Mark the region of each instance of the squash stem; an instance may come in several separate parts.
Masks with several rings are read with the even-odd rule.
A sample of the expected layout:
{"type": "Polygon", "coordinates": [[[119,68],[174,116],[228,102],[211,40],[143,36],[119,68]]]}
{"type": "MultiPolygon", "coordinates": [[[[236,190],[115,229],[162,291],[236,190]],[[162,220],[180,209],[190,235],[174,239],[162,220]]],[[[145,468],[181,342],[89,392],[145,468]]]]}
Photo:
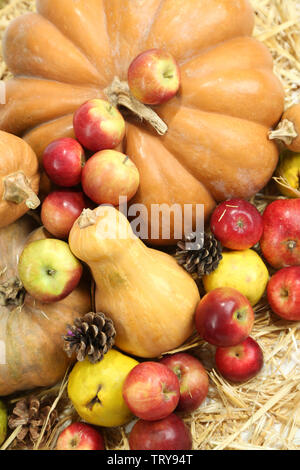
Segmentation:
{"type": "Polygon", "coordinates": [[[23,172],[20,171],[7,176],[4,179],[4,194],[3,199],[9,202],[12,202],[16,204],[22,204],[24,201],[28,208],[33,210],[40,206],[40,200],[32,189],[29,181],[23,172]]]}
{"type": "Polygon", "coordinates": [[[281,121],[276,129],[269,132],[269,139],[272,140],[278,140],[282,141],[286,145],[291,145],[294,139],[298,137],[298,134],[292,121],[287,120],[289,119],[283,119],[285,120],[281,121]]]}
{"type": "Polygon", "coordinates": [[[136,115],[142,120],[147,121],[156,131],[160,135],[165,135],[168,130],[168,126],[158,115],[151,107],[145,105],[136,99],[130,92],[129,86],[126,81],[122,81],[116,76],[113,81],[109,87],[104,90],[105,94],[112,105],[117,107],[120,106],[124,106],[136,115]]]}
{"type": "Polygon", "coordinates": [[[83,229],[93,225],[95,225],[97,218],[96,220],[96,215],[93,213],[95,212],[90,209],[84,209],[78,220],[78,224],[81,230],[82,229],[83,229]]]}

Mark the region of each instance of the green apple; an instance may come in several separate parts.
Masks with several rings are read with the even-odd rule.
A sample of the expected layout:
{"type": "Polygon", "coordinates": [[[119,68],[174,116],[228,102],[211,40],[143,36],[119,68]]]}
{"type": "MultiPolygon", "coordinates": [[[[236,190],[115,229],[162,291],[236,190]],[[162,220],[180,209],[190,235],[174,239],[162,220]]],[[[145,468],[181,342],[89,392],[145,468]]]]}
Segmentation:
{"type": "Polygon", "coordinates": [[[24,287],[29,294],[36,299],[45,303],[49,303],[59,301],[66,297],[75,289],[79,282],[82,275],[83,268],[81,264],[78,260],[72,253],[67,242],[55,239],[45,239],[29,243],[24,249],[20,257],[18,268],[19,276],[24,287]]]}
{"type": "Polygon", "coordinates": [[[0,403],[0,445],[2,445],[6,438],[7,430],[7,411],[5,406],[3,402],[1,400],[0,403]]]}

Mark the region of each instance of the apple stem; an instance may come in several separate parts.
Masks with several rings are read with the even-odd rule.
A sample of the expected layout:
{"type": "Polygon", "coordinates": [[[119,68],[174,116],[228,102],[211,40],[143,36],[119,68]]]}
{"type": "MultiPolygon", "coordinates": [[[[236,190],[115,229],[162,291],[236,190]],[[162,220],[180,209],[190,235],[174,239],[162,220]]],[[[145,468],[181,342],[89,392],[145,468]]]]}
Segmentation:
{"type": "Polygon", "coordinates": [[[107,97],[112,105],[116,107],[119,106],[123,106],[130,110],[142,120],[147,121],[156,131],[160,135],[165,135],[168,130],[168,126],[158,115],[152,108],[144,104],[139,101],[131,94],[128,83],[126,81],[122,81],[116,76],[113,81],[109,87],[104,90],[104,92],[107,97]]]}
{"type": "Polygon", "coordinates": [[[96,217],[94,213],[91,209],[84,209],[81,215],[78,220],[78,224],[81,230],[82,229],[83,229],[96,224],[96,217]]]}
{"type": "Polygon", "coordinates": [[[16,204],[20,204],[25,202],[27,207],[33,210],[40,206],[40,200],[32,189],[29,181],[25,175],[22,171],[8,175],[4,179],[4,194],[3,199],[9,202],[12,202],[16,204]]]}
{"type": "Polygon", "coordinates": [[[293,123],[287,119],[285,119],[279,123],[278,127],[274,130],[270,131],[268,135],[270,140],[278,140],[282,141],[286,145],[291,145],[294,139],[298,137],[298,134],[293,123]]]}

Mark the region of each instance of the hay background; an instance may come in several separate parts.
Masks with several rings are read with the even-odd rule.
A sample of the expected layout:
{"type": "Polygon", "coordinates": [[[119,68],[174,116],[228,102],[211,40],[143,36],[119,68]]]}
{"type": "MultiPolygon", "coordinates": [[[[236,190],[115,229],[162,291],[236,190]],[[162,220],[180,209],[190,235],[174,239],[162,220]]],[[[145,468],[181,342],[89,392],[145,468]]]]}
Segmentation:
{"type": "MultiPolygon", "coordinates": [[[[271,312],[264,298],[256,308],[256,320],[252,335],[260,344],[264,352],[265,364],[259,376],[245,383],[238,385],[231,385],[223,379],[214,368],[213,359],[213,348],[202,342],[195,337],[180,350],[186,350],[198,356],[206,367],[210,377],[210,388],[208,398],[197,411],[190,415],[181,415],[192,431],[193,439],[193,448],[201,450],[221,449],[252,450],[300,450],[300,323],[282,321],[271,312]]],[[[251,0],[256,13],[256,26],[254,35],[268,46],[274,58],[274,72],[281,79],[286,91],[286,107],[300,101],[300,0],[251,0]]],[[[60,422],[53,432],[46,447],[53,450],[59,431],[77,417],[72,407],[64,402],[67,379],[53,389],[37,391],[42,397],[46,394],[54,395],[56,399],[53,406],[61,409],[60,422]]],[[[27,11],[35,11],[35,0],[0,0],[0,39],[11,19],[27,11]]],[[[126,434],[131,427],[103,430],[108,449],[129,449],[126,434]]],[[[261,212],[270,201],[279,197],[271,184],[252,199],[261,212]]],[[[0,78],[7,79],[10,75],[0,56],[0,78]]],[[[16,431],[11,435],[1,449],[14,448],[16,431]]]]}

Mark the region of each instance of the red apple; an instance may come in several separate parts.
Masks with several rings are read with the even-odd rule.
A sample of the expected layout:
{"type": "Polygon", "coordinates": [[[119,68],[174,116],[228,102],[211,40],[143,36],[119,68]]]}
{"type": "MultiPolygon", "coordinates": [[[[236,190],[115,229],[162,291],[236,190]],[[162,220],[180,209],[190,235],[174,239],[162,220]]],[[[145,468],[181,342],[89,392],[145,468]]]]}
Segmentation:
{"type": "Polygon", "coordinates": [[[176,61],[172,55],[165,51],[157,49],[152,49],[144,52],[137,56],[131,64],[128,71],[128,82],[130,90],[133,96],[144,104],[151,105],[156,105],[164,103],[174,97],[177,93],[180,87],[180,70],[176,61]]]}
{"type": "Polygon", "coordinates": [[[80,422],[77,422],[70,425],[59,435],[56,446],[56,450],[62,450],[66,451],[73,450],[79,451],[80,450],[85,450],[89,451],[96,450],[105,450],[105,443],[103,438],[101,434],[95,429],[91,426],[80,422]]]}
{"type": "Polygon", "coordinates": [[[120,196],[127,197],[127,202],[135,195],[138,189],[140,181],[139,171],[133,162],[127,156],[120,152],[113,150],[105,150],[97,153],[89,159],[83,171],[82,178],[82,186],[85,193],[91,200],[98,204],[110,204],[115,206],[119,205],[119,200],[120,196]]]}
{"type": "Polygon", "coordinates": [[[85,103],[75,112],[73,122],[74,130],[76,137],[83,146],[88,149],[95,152],[105,149],[112,149],[117,147],[123,139],[125,135],[125,122],[121,114],[116,107],[113,106],[107,101],[99,99],[93,99],[85,103]]]}
{"type": "Polygon", "coordinates": [[[131,450],[192,450],[192,439],[190,431],[183,421],[183,420],[174,414],[172,414],[167,417],[158,421],[152,421],[140,420],[136,422],[129,436],[129,445],[131,450]]]}
{"type": "Polygon", "coordinates": [[[242,382],[251,379],[259,373],[263,366],[263,353],[257,342],[253,338],[249,337],[247,339],[237,346],[224,348],[216,348],[215,359],[216,366],[221,375],[226,379],[233,382],[242,382]]]}
{"type": "Polygon", "coordinates": [[[191,355],[186,353],[179,353],[163,358],[160,362],[170,368],[178,377],[180,385],[180,399],[177,408],[178,411],[190,412],[194,411],[199,407],[206,397],[208,393],[209,383],[208,374],[200,361],[191,355]]]}
{"type": "Polygon", "coordinates": [[[80,184],[82,169],[85,163],[85,156],[83,148],[75,139],[69,138],[62,138],[54,141],[47,146],[43,155],[43,166],[46,173],[52,182],[59,186],[66,187],[71,187],[80,184]]]}
{"type": "Polygon", "coordinates": [[[293,266],[291,267],[283,268],[275,273],[270,280],[267,287],[267,293],[268,301],[273,311],[279,316],[284,319],[292,321],[300,321],[300,266],[293,266]]]}
{"type": "Polygon", "coordinates": [[[263,215],[264,229],[260,244],[263,255],[267,261],[273,268],[278,269],[296,265],[300,265],[300,198],[294,199],[277,200],[268,205],[263,215]]]}
{"type": "Polygon", "coordinates": [[[196,329],[202,338],[209,343],[216,346],[223,347],[234,346],[239,344],[247,338],[252,330],[254,322],[254,313],[250,303],[245,296],[234,288],[225,287],[221,287],[213,290],[204,296],[198,305],[195,316],[196,329]]]}
{"type": "Polygon", "coordinates": [[[81,264],[71,251],[68,244],[64,241],[55,239],[45,239],[32,242],[26,245],[19,259],[18,268],[19,277],[26,291],[34,298],[45,303],[57,302],[68,296],[77,286],[82,276],[83,268],[81,264]]]}
{"type": "Polygon", "coordinates": [[[55,237],[61,239],[67,239],[70,231],[74,223],[81,214],[84,209],[88,207],[88,203],[82,192],[63,190],[57,190],[48,195],[43,202],[41,210],[41,220],[46,229],[55,237]]]}
{"type": "Polygon", "coordinates": [[[180,386],[179,381],[175,373],[166,366],[160,363],[150,361],[141,363],[131,370],[124,383],[123,388],[123,396],[126,403],[133,414],[142,419],[152,421],[163,419],[172,413],[176,408],[179,402],[180,394],[180,386]]]}
{"type": "Polygon", "coordinates": [[[210,224],[211,230],[215,236],[221,243],[225,247],[234,250],[245,250],[251,248],[259,242],[263,232],[263,220],[261,215],[254,205],[247,201],[242,199],[233,199],[224,202],[217,206],[212,215],[210,224]]]}

